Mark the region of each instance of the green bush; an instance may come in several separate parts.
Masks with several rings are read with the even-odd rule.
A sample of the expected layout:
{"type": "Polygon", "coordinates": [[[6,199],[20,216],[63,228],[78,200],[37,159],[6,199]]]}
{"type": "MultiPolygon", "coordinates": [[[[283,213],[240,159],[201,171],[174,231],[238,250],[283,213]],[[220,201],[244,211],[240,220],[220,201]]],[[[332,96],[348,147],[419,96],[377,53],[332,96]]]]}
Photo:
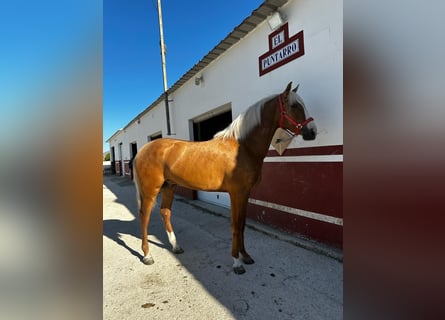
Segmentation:
{"type": "Polygon", "coordinates": [[[104,161],[110,161],[110,154],[111,153],[107,152],[104,157],[104,161]]]}

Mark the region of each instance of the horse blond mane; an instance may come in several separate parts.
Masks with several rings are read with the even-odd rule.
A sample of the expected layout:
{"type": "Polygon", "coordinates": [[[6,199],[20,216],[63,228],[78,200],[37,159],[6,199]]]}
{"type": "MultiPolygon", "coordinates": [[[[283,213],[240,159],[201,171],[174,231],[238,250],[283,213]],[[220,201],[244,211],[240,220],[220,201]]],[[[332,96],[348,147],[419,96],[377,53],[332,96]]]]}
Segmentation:
{"type": "Polygon", "coordinates": [[[228,127],[214,135],[214,138],[225,139],[235,139],[238,141],[242,140],[250,133],[252,129],[261,124],[261,114],[265,103],[277,95],[272,95],[261,100],[257,102],[253,105],[249,107],[246,111],[240,114],[228,127]]]}

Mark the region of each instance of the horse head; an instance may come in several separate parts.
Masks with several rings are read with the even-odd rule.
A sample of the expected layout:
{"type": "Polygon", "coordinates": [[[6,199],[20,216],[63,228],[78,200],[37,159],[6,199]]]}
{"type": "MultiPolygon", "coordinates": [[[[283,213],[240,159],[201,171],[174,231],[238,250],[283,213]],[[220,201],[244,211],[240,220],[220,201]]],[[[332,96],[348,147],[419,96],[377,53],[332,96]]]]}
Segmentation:
{"type": "Polygon", "coordinates": [[[314,121],[309,115],[302,99],[297,93],[299,85],[291,91],[292,83],[291,81],[280,96],[281,101],[280,106],[281,110],[280,127],[292,132],[295,135],[301,134],[304,140],[315,140],[317,133],[317,129],[314,121]]]}

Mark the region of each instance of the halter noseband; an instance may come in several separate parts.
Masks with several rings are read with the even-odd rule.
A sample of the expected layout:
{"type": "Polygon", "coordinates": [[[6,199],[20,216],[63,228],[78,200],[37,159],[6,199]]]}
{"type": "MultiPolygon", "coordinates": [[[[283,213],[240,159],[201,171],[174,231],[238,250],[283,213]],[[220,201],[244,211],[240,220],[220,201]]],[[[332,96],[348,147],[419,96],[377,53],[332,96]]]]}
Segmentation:
{"type": "Polygon", "coordinates": [[[296,136],[300,134],[303,127],[307,125],[310,122],[314,120],[312,117],[310,117],[301,123],[296,122],[284,109],[284,107],[282,101],[281,95],[279,95],[278,98],[280,109],[281,114],[280,118],[280,122],[279,124],[280,128],[284,129],[283,127],[284,119],[286,118],[291,124],[295,126],[295,131],[292,133],[296,136]]]}

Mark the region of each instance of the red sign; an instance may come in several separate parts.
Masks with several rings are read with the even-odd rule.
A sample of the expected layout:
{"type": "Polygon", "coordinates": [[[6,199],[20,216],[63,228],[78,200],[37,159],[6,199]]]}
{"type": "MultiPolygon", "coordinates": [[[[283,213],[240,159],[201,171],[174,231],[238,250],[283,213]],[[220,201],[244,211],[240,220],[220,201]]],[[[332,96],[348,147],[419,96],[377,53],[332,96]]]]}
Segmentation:
{"type": "Polygon", "coordinates": [[[269,35],[269,51],[265,53],[258,58],[259,62],[259,75],[261,76],[303,55],[304,55],[304,45],[303,30],[289,38],[288,22],[277,30],[269,35]]]}

